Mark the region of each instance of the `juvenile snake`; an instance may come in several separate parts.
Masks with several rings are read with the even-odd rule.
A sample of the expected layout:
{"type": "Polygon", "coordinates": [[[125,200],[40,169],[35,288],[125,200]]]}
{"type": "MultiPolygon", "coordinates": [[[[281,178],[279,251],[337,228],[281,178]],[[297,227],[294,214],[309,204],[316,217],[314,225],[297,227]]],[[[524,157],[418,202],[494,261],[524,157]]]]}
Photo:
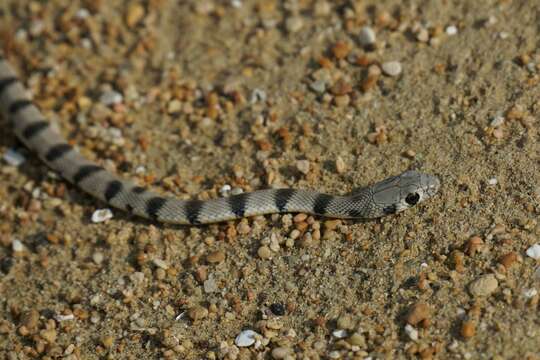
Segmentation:
{"type": "Polygon", "coordinates": [[[105,202],[113,207],[121,209],[135,215],[165,223],[190,224],[202,224],[218,222],[263,214],[300,212],[335,218],[374,218],[396,213],[411,207],[436,194],[440,185],[438,177],[413,171],[408,171],[370,186],[356,190],[345,196],[330,195],[312,191],[287,188],[262,190],[221,198],[203,201],[199,200],[183,200],[159,195],[128,180],[124,180],[85,158],[67,143],[65,139],[54,130],[31,100],[26,90],[5,58],[0,53],[0,109],[12,127],[15,134],[28,148],[34,152],[52,169],[87,193],[105,202]]]}

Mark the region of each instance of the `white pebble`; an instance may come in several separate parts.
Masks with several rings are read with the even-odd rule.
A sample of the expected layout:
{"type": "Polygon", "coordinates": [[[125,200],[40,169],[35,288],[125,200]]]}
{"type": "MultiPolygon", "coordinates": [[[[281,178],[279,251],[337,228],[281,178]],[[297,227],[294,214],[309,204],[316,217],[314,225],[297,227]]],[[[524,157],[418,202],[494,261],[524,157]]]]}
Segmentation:
{"type": "Polygon", "coordinates": [[[56,321],[60,322],[65,321],[74,320],[75,318],[76,317],[72,314],[62,315],[63,314],[58,314],[54,316],[56,321]]]}
{"type": "Polygon", "coordinates": [[[503,32],[505,31],[499,33],[499,35],[500,39],[504,40],[508,38],[511,35],[507,32],[503,32]]]}
{"type": "Polygon", "coordinates": [[[402,66],[400,62],[398,61],[390,61],[382,64],[382,69],[385,74],[392,77],[397,76],[402,73],[402,66]]]}
{"type": "Polygon", "coordinates": [[[162,270],[167,270],[169,268],[169,264],[164,260],[158,258],[154,258],[153,261],[154,265],[155,265],[159,268],[164,269],[162,270]]]}
{"type": "Polygon", "coordinates": [[[494,177],[487,180],[488,185],[492,186],[497,185],[498,181],[497,178],[494,177]]]}
{"type": "Polygon", "coordinates": [[[231,0],[231,3],[232,7],[237,8],[241,8],[242,6],[242,1],[240,0],[231,0]]]}
{"type": "Polygon", "coordinates": [[[94,252],[92,256],[92,260],[93,260],[95,264],[99,265],[103,262],[104,258],[104,257],[103,253],[99,252],[94,252]]]}
{"type": "Polygon", "coordinates": [[[411,340],[416,341],[418,340],[418,332],[414,327],[409,324],[407,324],[404,329],[405,331],[405,332],[411,340]]]}
{"type": "Polygon", "coordinates": [[[99,209],[95,211],[92,215],[91,220],[93,223],[97,223],[104,222],[112,218],[113,214],[111,210],[107,208],[103,209],[99,209]]]}
{"type": "Polygon", "coordinates": [[[232,185],[226,184],[220,188],[219,192],[222,197],[225,197],[229,195],[231,191],[232,187],[230,186],[232,185]]]}
{"type": "Polygon", "coordinates": [[[341,339],[347,337],[348,335],[347,331],[342,329],[337,330],[333,331],[332,335],[336,338],[341,339]]]}
{"type": "Polygon", "coordinates": [[[304,174],[308,174],[310,169],[310,162],[307,160],[299,160],[296,162],[296,166],[299,171],[304,174]]]}
{"type": "Polygon", "coordinates": [[[498,114],[491,120],[490,125],[492,127],[498,127],[504,124],[505,118],[500,114],[498,114]]]}
{"type": "Polygon", "coordinates": [[[205,293],[210,293],[217,292],[219,289],[215,280],[213,277],[210,277],[210,278],[205,281],[204,281],[203,285],[205,293]]]}
{"type": "Polygon", "coordinates": [[[248,347],[254,344],[256,340],[256,337],[260,336],[259,334],[252,330],[243,330],[235,339],[235,345],[239,347],[248,347]]]}
{"type": "Polygon", "coordinates": [[[107,106],[121,103],[123,100],[123,95],[118,92],[113,90],[109,90],[103,92],[100,97],[99,100],[101,103],[107,106]]]}
{"type": "Polygon", "coordinates": [[[540,259],[540,244],[535,244],[526,250],[526,255],[536,260],[540,259]]]}
{"type": "Polygon", "coordinates": [[[359,41],[361,46],[368,46],[374,44],[376,40],[376,35],[374,31],[371,27],[367,26],[365,26],[361,28],[359,35],[359,41]]]}
{"type": "Polygon", "coordinates": [[[3,154],[3,158],[9,165],[17,167],[26,161],[26,158],[21,154],[13,149],[7,149],[7,151],[3,154]]]}
{"type": "Polygon", "coordinates": [[[447,35],[452,36],[457,34],[458,32],[458,30],[456,26],[454,25],[449,25],[451,26],[447,26],[445,30],[447,35]]]}
{"type": "Polygon", "coordinates": [[[81,8],[75,13],[75,17],[79,19],[86,19],[90,14],[89,10],[85,8],[81,8]]]}
{"type": "Polygon", "coordinates": [[[523,291],[523,295],[527,298],[531,298],[537,295],[538,293],[538,291],[534,288],[529,288],[531,289],[526,289],[523,291]]]}
{"type": "Polygon", "coordinates": [[[12,243],[12,248],[13,252],[21,252],[23,251],[25,247],[23,243],[19,240],[18,239],[14,239],[12,243]]]}

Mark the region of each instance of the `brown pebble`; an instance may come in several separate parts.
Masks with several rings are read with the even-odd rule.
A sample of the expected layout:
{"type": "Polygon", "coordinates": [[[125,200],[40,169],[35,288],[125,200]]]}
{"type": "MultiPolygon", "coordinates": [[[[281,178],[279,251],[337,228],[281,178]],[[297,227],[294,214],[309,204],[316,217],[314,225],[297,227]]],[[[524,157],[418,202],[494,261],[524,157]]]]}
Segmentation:
{"type": "Polygon", "coordinates": [[[332,52],[335,58],[340,59],[342,59],[346,57],[349,53],[351,49],[350,45],[347,43],[343,41],[339,41],[332,47],[332,52]]]}
{"type": "Polygon", "coordinates": [[[196,321],[207,317],[208,313],[208,311],[205,307],[199,306],[194,306],[187,311],[188,317],[194,321],[196,321]]]}
{"type": "Polygon", "coordinates": [[[478,236],[472,236],[468,241],[465,246],[465,253],[470,256],[474,256],[481,248],[484,243],[482,239],[478,236]]]}
{"type": "Polygon", "coordinates": [[[195,278],[201,283],[207,280],[208,276],[208,268],[205,266],[199,266],[195,271],[195,278]]]}
{"type": "Polygon", "coordinates": [[[479,277],[469,284],[469,289],[470,293],[475,297],[486,297],[490,295],[497,290],[498,286],[498,282],[494,274],[487,274],[479,277]]]}
{"type": "Polygon", "coordinates": [[[224,261],[226,256],[225,257],[225,253],[222,251],[218,250],[207,255],[207,261],[210,263],[220,263],[224,261]]]}
{"type": "Polygon", "coordinates": [[[334,102],[337,107],[345,107],[349,105],[350,101],[350,97],[347,95],[340,95],[342,96],[337,96],[334,98],[334,102]]]}
{"type": "Polygon", "coordinates": [[[132,3],[128,8],[126,16],[126,23],[129,28],[133,27],[143,18],[145,14],[145,10],[143,6],[140,4],[136,3],[132,3]]]}
{"type": "Polygon", "coordinates": [[[308,216],[307,214],[303,213],[297,213],[293,218],[293,222],[298,223],[305,221],[308,216]]]}
{"type": "Polygon", "coordinates": [[[507,269],[508,269],[516,262],[518,258],[516,253],[515,252],[511,252],[502,256],[499,260],[500,263],[507,269]]]}
{"type": "Polygon", "coordinates": [[[342,96],[348,94],[353,91],[352,90],[352,86],[347,82],[343,80],[339,80],[330,88],[330,92],[334,95],[337,96],[342,96]]]}
{"type": "Polygon", "coordinates": [[[461,329],[460,334],[461,332],[462,337],[467,339],[472,337],[475,335],[476,329],[476,325],[474,321],[472,320],[467,320],[462,323],[461,329]]]}
{"type": "Polygon", "coordinates": [[[22,319],[22,325],[23,325],[30,331],[35,331],[37,328],[39,320],[39,313],[36,309],[31,309],[31,310],[24,314],[23,318],[22,319]]]}
{"type": "Polygon", "coordinates": [[[411,307],[408,314],[406,319],[407,323],[408,323],[414,326],[421,322],[422,321],[430,318],[430,309],[428,304],[422,303],[417,303],[411,307]]]}
{"type": "Polygon", "coordinates": [[[102,346],[103,345],[105,348],[110,349],[114,344],[114,337],[112,336],[106,336],[101,339],[102,346]]]}

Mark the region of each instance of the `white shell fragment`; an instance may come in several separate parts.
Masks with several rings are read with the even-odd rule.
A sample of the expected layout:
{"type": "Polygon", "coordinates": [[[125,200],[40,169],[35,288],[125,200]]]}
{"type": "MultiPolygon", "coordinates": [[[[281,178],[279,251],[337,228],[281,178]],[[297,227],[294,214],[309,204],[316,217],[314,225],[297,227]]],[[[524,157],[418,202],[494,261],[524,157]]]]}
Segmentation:
{"type": "Polygon", "coordinates": [[[3,158],[9,165],[17,167],[19,166],[26,161],[26,158],[21,154],[13,149],[9,149],[3,154],[3,158]]]}
{"type": "Polygon", "coordinates": [[[104,222],[112,218],[113,214],[111,210],[107,208],[103,209],[99,209],[95,211],[92,215],[91,220],[93,223],[97,223],[104,222]]]}
{"type": "Polygon", "coordinates": [[[540,244],[534,244],[534,245],[527,249],[526,252],[527,256],[528,256],[536,260],[540,259],[540,244]]]}
{"type": "Polygon", "coordinates": [[[235,345],[239,347],[248,347],[254,344],[256,340],[256,338],[261,336],[256,332],[248,329],[241,332],[240,333],[235,339],[235,345]]]}

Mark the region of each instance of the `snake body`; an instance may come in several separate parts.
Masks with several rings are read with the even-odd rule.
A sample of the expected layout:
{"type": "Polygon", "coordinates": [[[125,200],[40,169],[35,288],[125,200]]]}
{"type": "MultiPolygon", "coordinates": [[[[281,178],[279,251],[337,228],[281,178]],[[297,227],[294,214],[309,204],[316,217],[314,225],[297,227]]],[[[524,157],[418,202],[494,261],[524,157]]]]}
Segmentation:
{"type": "Polygon", "coordinates": [[[181,200],[176,198],[162,196],[130,181],[123,179],[84,157],[66,142],[64,138],[53,129],[33,102],[8,61],[0,55],[0,109],[10,124],[15,134],[30,150],[34,152],[52,169],[90,195],[103,201],[113,207],[121,209],[135,215],[165,223],[188,224],[202,224],[218,222],[258,215],[274,213],[292,213],[299,212],[334,218],[375,218],[396,213],[413,206],[436,194],[439,188],[440,183],[437,177],[411,170],[364,188],[356,190],[345,196],[330,195],[312,191],[287,188],[262,190],[209,200],[181,200]]]}

